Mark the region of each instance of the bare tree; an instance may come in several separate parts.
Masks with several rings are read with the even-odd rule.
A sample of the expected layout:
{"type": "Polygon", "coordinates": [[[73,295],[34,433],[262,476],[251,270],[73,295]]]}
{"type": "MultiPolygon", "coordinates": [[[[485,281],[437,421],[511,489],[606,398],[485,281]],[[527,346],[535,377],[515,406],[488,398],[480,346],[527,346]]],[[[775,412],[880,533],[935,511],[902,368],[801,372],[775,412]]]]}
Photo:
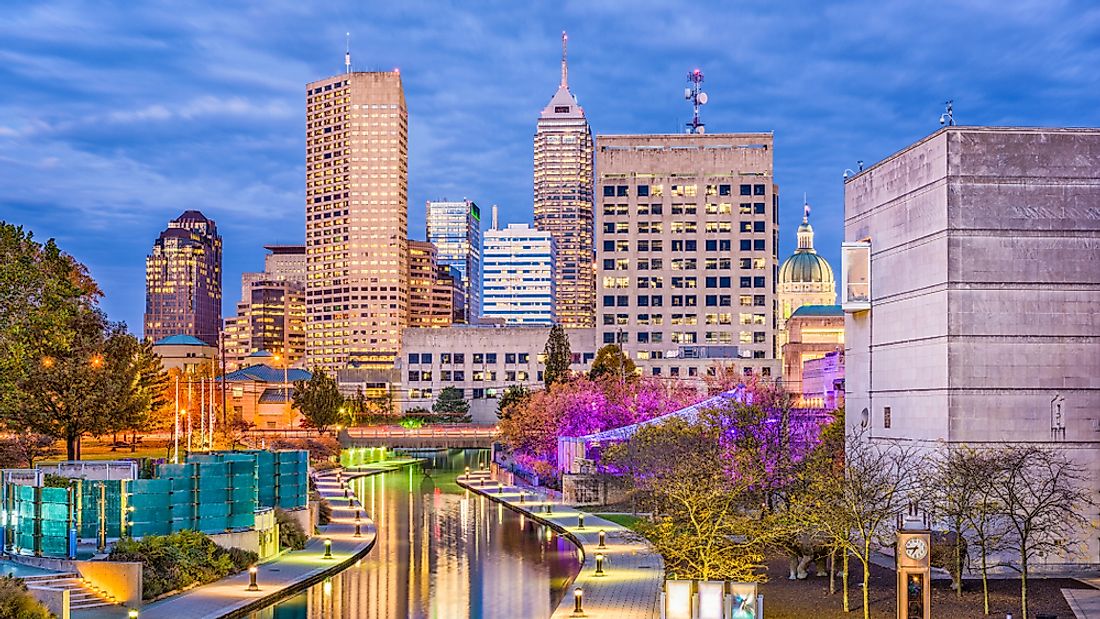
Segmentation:
{"type": "Polygon", "coordinates": [[[980,454],[965,446],[949,446],[940,452],[926,472],[923,484],[928,492],[924,495],[930,499],[925,506],[932,522],[942,528],[945,535],[940,537],[948,542],[947,554],[945,563],[952,578],[952,585],[958,598],[962,597],[962,574],[967,563],[966,535],[969,531],[969,520],[977,509],[983,486],[988,486],[988,480],[978,476],[980,454]]]}
{"type": "Polygon", "coordinates": [[[1061,453],[1040,446],[1024,445],[1003,450],[997,457],[999,473],[990,484],[992,497],[999,502],[1010,533],[1005,540],[1005,549],[1012,552],[1016,560],[1008,565],[1019,572],[1021,585],[1021,619],[1028,619],[1028,578],[1032,562],[1053,555],[1074,552],[1073,546],[1080,542],[1075,537],[1088,520],[1081,514],[1092,502],[1084,484],[1085,474],[1084,469],[1061,453]]]}
{"type": "Polygon", "coordinates": [[[984,614],[989,615],[990,609],[988,579],[989,569],[999,564],[990,565],[989,559],[993,554],[1002,550],[1007,530],[1007,521],[1004,516],[1002,506],[994,494],[993,480],[997,479],[1000,471],[1000,462],[996,453],[985,451],[978,451],[967,448],[967,455],[964,459],[965,472],[973,481],[974,492],[972,509],[966,516],[966,524],[979,551],[981,577],[982,581],[984,614]]]}

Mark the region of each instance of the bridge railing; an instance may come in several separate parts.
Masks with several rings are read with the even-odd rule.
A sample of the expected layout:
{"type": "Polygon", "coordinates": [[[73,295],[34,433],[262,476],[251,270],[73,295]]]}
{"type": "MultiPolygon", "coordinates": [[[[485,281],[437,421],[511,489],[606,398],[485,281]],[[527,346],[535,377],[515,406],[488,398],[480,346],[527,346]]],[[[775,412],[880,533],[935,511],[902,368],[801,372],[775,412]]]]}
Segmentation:
{"type": "Polygon", "coordinates": [[[387,426],[355,427],[345,430],[351,439],[402,439],[459,438],[491,438],[496,436],[498,432],[496,426],[490,425],[465,425],[463,426],[426,426],[418,428],[406,428],[399,426],[387,426]]]}

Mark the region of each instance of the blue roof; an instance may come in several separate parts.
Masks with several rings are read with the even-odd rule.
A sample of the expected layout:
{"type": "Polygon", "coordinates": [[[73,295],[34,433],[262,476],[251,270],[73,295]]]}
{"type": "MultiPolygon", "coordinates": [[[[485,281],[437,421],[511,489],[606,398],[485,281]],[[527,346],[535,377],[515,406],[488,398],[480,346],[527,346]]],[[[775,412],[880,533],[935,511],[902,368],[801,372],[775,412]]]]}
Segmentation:
{"type": "MultiPolygon", "coordinates": [[[[284,368],[276,368],[262,364],[258,364],[229,373],[223,378],[228,382],[253,382],[282,383],[284,379],[284,368]]],[[[288,368],[285,373],[288,381],[293,382],[303,380],[308,380],[312,377],[311,373],[305,370],[296,368],[288,368]]]]}
{"type": "Polygon", "coordinates": [[[207,347],[211,345],[193,336],[184,334],[176,334],[164,338],[154,343],[154,346],[169,345],[178,345],[201,346],[207,347]]]}
{"type": "Polygon", "coordinates": [[[259,399],[259,403],[285,403],[293,400],[294,390],[292,387],[290,389],[278,388],[265,388],[259,399]]]}
{"type": "Polygon", "coordinates": [[[805,305],[798,308],[791,314],[791,318],[798,316],[838,317],[844,317],[844,311],[840,305],[805,305]]]}

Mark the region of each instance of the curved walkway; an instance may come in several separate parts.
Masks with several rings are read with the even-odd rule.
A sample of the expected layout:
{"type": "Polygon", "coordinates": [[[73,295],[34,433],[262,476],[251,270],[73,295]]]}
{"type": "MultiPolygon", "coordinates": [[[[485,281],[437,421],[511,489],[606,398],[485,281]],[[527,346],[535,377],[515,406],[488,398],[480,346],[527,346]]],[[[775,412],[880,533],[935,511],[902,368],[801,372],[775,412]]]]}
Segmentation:
{"type": "MultiPolygon", "coordinates": [[[[245,571],[145,606],[140,611],[140,619],[216,619],[242,616],[271,604],[345,569],[370,551],[376,541],[376,527],[370,518],[362,517],[360,538],[354,535],[355,511],[364,509],[351,492],[351,506],[344,496],[348,474],[343,474],[340,482],[334,469],[314,476],[317,489],[321,497],[328,500],[333,509],[332,520],[323,534],[311,539],[304,550],[285,553],[274,560],[259,565],[258,578],[259,591],[248,592],[249,573],[245,571]],[[324,559],[324,542],[326,538],[332,541],[332,558],[324,559]]],[[[73,619],[125,618],[127,610],[120,607],[85,612],[73,611],[73,619]]],[[[387,470],[381,467],[366,474],[387,470]]]]}
{"type": "Polygon", "coordinates": [[[625,527],[539,496],[529,489],[500,485],[485,472],[474,472],[458,478],[459,485],[473,492],[481,494],[535,520],[551,527],[572,540],[582,550],[583,562],[578,576],[553,614],[552,619],[574,617],[574,587],[580,587],[582,591],[584,617],[615,619],[655,619],[660,616],[659,599],[664,577],[663,560],[644,539],[625,527]],[[597,552],[604,555],[604,576],[595,575],[597,552]],[[606,531],[606,548],[598,549],[600,529],[606,531]],[[578,526],[578,517],[583,513],[585,517],[583,529],[578,526]],[[551,506],[551,514],[544,513],[547,505],[551,506]]]}

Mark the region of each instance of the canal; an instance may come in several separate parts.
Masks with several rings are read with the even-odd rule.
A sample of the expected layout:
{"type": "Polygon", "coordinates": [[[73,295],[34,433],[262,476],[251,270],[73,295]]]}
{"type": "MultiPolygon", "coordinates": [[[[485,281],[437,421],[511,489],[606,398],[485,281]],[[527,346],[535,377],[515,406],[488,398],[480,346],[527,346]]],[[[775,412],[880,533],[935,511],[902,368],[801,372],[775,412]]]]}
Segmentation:
{"type": "Polygon", "coordinates": [[[368,516],[378,525],[377,545],[358,564],[324,582],[251,615],[254,619],[394,619],[398,618],[433,619],[536,619],[548,617],[579,570],[579,553],[572,543],[542,526],[478,495],[469,495],[455,483],[467,465],[476,468],[488,458],[486,450],[452,450],[428,454],[422,463],[354,480],[353,486],[368,516]]]}

